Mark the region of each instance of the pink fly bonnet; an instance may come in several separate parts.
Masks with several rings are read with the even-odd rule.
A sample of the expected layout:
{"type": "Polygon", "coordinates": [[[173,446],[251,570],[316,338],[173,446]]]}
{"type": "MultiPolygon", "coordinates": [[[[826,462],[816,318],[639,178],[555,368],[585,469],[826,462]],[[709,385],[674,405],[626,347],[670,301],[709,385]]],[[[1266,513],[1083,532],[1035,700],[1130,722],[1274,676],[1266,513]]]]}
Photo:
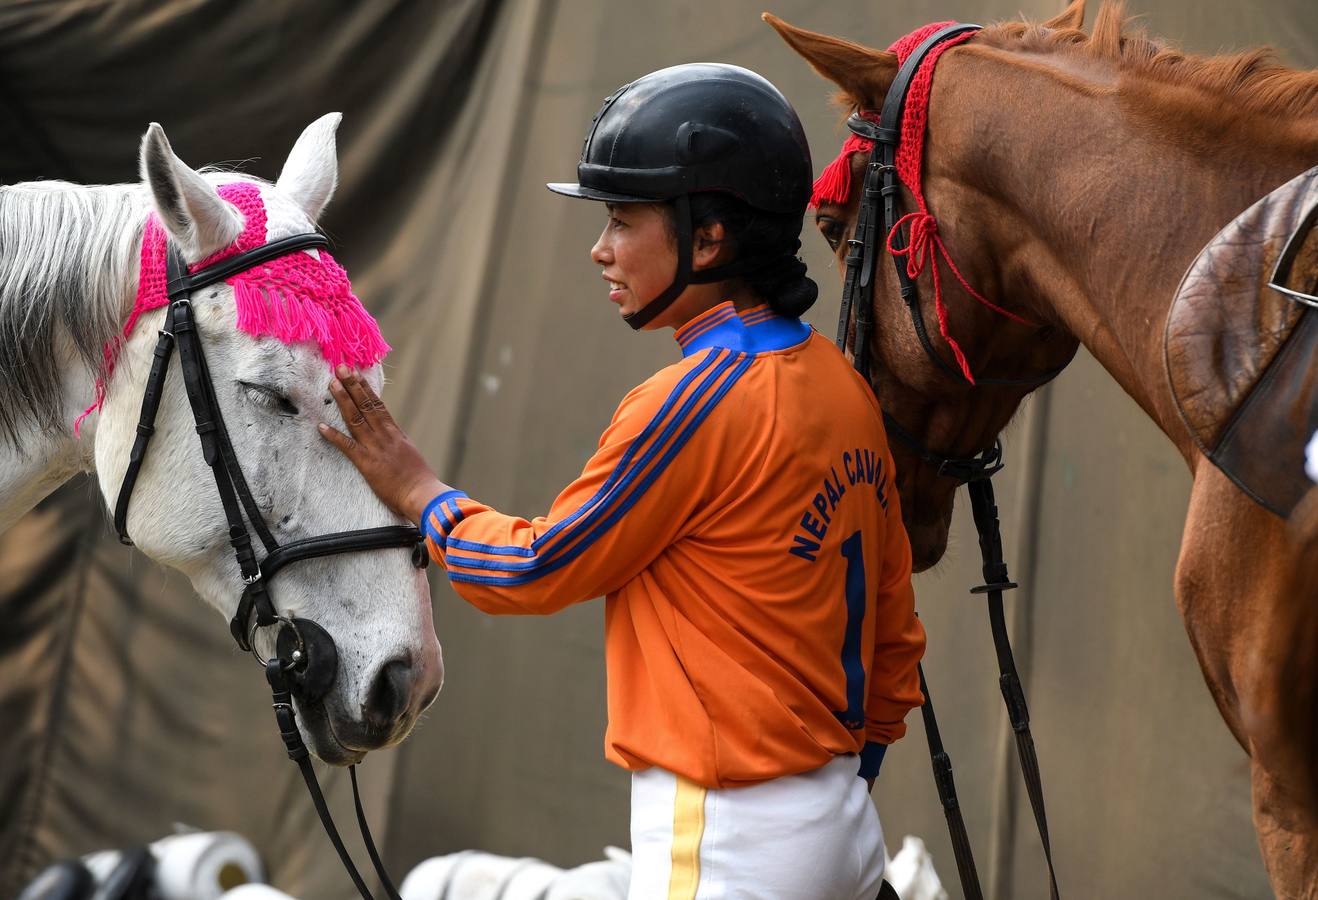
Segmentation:
{"type": "MultiPolygon", "coordinates": [[[[346,271],[322,248],[317,258],[304,251],[290,253],[236,274],[225,280],[233,288],[238,329],[254,337],[271,336],[286,344],[314,340],[331,368],[340,363],[363,368],[377,364],[390,350],[376,322],[352,292],[346,271]]],[[[167,236],[154,214],[147,219],[142,241],[139,285],[133,308],[120,337],[106,345],[104,371],[97,383],[95,402],[75,421],[75,434],[82,420],[103,404],[105,387],[123,339],[129,336],[141,314],[168,304],[166,262],[167,236]]],[[[267,243],[267,218],[259,187],[255,183],[239,182],[219,186],[218,193],[245,216],[245,228],[233,244],[190,267],[193,271],[267,243]]]]}

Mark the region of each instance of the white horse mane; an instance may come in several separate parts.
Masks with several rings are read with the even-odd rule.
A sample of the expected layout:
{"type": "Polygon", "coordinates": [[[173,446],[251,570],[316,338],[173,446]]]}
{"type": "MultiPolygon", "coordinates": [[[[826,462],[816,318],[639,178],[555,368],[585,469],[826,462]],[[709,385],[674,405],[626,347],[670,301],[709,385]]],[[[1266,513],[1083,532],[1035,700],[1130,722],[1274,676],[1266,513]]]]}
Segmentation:
{"type": "Polygon", "coordinates": [[[0,188],[0,438],[21,452],[21,436],[33,419],[47,432],[61,428],[63,408],[57,342],[66,338],[91,371],[100,371],[104,345],[116,335],[123,319],[125,298],[131,296],[137,277],[137,251],[149,201],[140,185],[83,186],[57,181],[27,183],[0,188]]]}

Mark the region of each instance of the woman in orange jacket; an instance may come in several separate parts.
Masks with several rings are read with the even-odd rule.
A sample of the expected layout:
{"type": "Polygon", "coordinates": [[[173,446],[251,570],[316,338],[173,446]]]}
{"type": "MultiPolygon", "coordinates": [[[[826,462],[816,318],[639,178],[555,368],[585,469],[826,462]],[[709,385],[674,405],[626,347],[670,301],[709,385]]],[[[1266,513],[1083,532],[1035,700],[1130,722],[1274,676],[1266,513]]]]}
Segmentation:
{"type": "Polygon", "coordinates": [[[609,717],[606,758],[632,772],[633,900],[731,898],[872,900],[880,888],[884,859],[881,828],[867,791],[887,746],[903,734],[905,713],[922,702],[916,668],[925,644],[913,607],[910,548],[903,528],[890,455],[876,399],[834,345],[799,321],[818,293],[796,253],[812,180],[807,141],[793,108],[767,80],[734,65],[692,64],[655,72],[611,94],[591,124],[574,184],[549,184],[551,191],[604,203],[609,219],[591,253],[622,316],[635,329],[673,328],[681,358],[626,395],[580,477],[562,491],[545,516],[530,519],[504,514],[438,480],[362,378],[342,367],[330,387],[351,434],[322,425],[322,433],[354,462],[387,504],[420,526],[458,595],[491,614],[541,614],[604,595],[609,717]]]}

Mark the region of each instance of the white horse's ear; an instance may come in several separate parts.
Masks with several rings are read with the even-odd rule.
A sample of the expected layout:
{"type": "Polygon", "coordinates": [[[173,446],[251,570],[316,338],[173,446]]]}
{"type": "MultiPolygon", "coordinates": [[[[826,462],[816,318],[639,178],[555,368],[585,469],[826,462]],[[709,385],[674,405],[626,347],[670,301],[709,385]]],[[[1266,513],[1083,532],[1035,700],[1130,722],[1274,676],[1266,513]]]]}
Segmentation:
{"type": "Polygon", "coordinates": [[[232,244],[242,232],[244,225],[241,215],[220,197],[213,186],[175,155],[162,127],[152,122],[142,139],[139,163],[142,180],[148,184],[162,225],[190,262],[202,259],[232,244]]]}
{"type": "Polygon", "coordinates": [[[328,113],[310,124],[301,135],[288,156],[277,182],[277,188],[302,208],[313,222],[317,221],[321,213],[331,198],[337,185],[338,171],[335,134],[342,117],[341,113],[328,113]]]}

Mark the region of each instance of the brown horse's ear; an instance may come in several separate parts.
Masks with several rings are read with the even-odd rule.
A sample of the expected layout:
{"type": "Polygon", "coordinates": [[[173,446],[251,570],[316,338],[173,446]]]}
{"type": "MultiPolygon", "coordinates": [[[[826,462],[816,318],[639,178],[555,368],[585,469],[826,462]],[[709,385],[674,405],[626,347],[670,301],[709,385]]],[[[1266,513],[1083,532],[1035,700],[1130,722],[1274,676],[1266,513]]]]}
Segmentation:
{"type": "Polygon", "coordinates": [[[898,60],[896,54],[869,48],[859,44],[792,26],[768,12],[762,14],[762,19],[777,31],[781,37],[821,75],[841,88],[858,107],[875,108],[880,106],[898,70],[898,60]]]}
{"type": "Polygon", "coordinates": [[[1080,29],[1083,25],[1085,0],[1072,0],[1067,9],[1057,16],[1045,22],[1044,26],[1053,29],[1080,29]]]}

